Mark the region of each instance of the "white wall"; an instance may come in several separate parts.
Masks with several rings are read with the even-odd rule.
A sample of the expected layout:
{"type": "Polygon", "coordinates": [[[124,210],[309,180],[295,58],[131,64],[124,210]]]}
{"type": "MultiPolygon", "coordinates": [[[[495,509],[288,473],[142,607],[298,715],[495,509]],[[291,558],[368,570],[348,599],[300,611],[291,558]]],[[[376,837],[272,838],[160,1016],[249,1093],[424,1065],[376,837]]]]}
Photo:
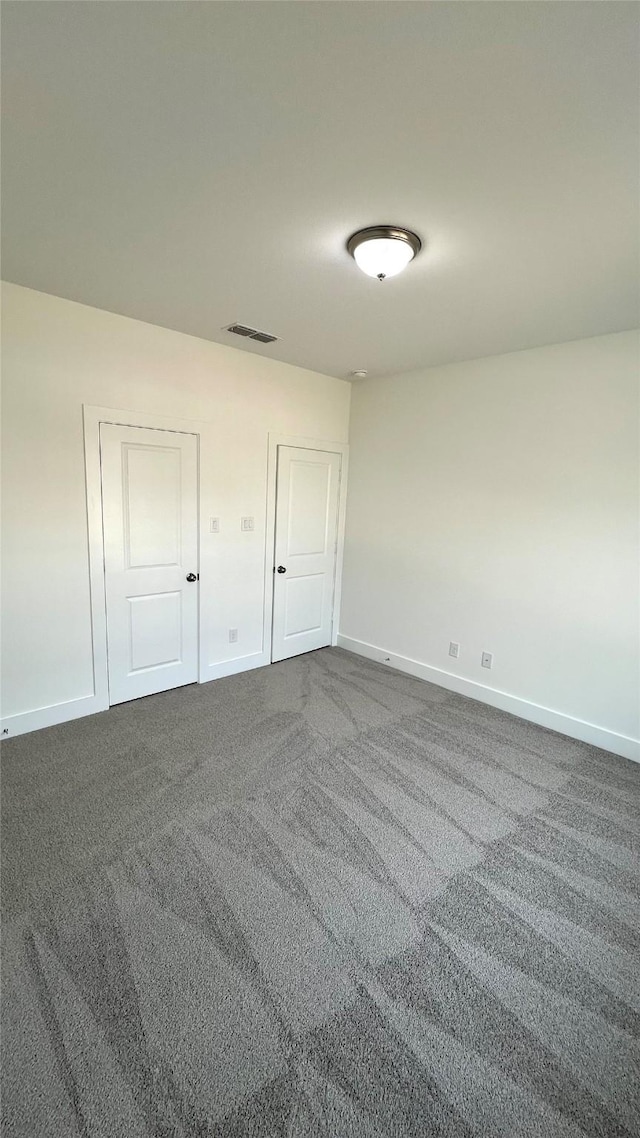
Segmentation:
{"type": "Polygon", "coordinates": [[[221,534],[201,534],[201,600],[205,609],[204,650],[213,674],[231,672],[246,663],[259,663],[263,647],[265,509],[268,432],[341,442],[347,439],[351,384],[295,367],[5,283],[3,287],[3,551],[2,600],[3,718],[3,725],[12,732],[93,709],[87,701],[95,690],[93,681],[82,412],[83,404],[190,419],[201,426],[201,492],[204,514],[221,517],[221,534]],[[255,532],[240,533],[240,516],[255,515],[255,532]],[[239,628],[238,644],[228,644],[228,627],[239,628]],[[44,718],[28,714],[39,708],[51,708],[44,718]]]}
{"type": "Polygon", "coordinates": [[[340,643],[413,672],[632,757],[639,732],[638,576],[638,337],[631,332],[573,342],[357,384],[352,399],[351,451],[340,643]],[[491,672],[479,666],[483,649],[495,654],[491,672]],[[447,655],[451,640],[462,644],[459,662],[447,655]]]}
{"type": "MultiPolygon", "coordinates": [[[[340,642],[529,717],[627,754],[638,729],[638,338],[624,333],[356,384],[353,394],[350,483],[340,642]],[[482,649],[495,653],[492,672],[479,667],[482,649]],[[450,639],[462,643],[459,662],[447,656],[450,639]]],[[[346,442],[351,386],[341,381],[11,285],[3,285],[3,575],[2,580],[3,714],[12,731],[30,725],[35,708],[50,708],[47,722],[65,718],[92,697],[93,685],[82,416],[82,403],[194,420],[203,432],[202,483],[204,514],[221,516],[221,534],[202,533],[205,657],[214,675],[260,661],[263,650],[265,507],[268,432],[346,442]],[[255,533],[240,533],[239,518],[248,513],[256,517],[255,533]],[[228,644],[228,627],[239,628],[238,644],[228,644]]]]}

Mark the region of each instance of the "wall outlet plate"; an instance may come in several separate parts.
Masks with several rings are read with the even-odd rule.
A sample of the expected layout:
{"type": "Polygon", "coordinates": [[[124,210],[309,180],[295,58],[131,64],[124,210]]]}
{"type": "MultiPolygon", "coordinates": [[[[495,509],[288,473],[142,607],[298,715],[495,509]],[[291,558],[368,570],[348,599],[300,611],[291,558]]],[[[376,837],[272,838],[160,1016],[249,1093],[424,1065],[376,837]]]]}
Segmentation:
{"type": "Polygon", "coordinates": [[[238,640],[238,628],[229,629],[229,643],[236,643],[238,640]]]}
{"type": "Polygon", "coordinates": [[[487,652],[483,652],[481,659],[481,666],[488,669],[492,668],[493,657],[492,653],[487,652]]]}
{"type": "Polygon", "coordinates": [[[455,658],[459,658],[460,650],[460,643],[451,641],[449,645],[449,656],[455,658]]]}

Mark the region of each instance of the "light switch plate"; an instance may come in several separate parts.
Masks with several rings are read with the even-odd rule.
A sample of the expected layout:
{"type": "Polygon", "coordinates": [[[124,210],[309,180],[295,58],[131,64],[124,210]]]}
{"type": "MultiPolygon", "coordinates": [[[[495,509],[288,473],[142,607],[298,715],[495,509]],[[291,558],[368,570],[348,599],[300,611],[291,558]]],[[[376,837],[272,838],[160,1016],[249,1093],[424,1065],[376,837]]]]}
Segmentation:
{"type": "Polygon", "coordinates": [[[241,530],[244,532],[254,531],[254,517],[251,516],[241,517],[241,530]]]}
{"type": "Polygon", "coordinates": [[[217,517],[210,517],[210,533],[220,533],[220,519],[217,517]]]}

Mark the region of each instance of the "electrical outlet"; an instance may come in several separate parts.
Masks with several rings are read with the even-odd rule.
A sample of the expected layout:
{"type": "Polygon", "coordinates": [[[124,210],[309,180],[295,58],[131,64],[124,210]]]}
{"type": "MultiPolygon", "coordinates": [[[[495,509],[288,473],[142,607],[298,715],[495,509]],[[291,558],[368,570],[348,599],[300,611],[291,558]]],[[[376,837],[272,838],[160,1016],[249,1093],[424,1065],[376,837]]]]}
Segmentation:
{"type": "Polygon", "coordinates": [[[481,666],[488,669],[492,668],[493,657],[492,653],[487,652],[483,652],[481,659],[481,666]]]}
{"type": "Polygon", "coordinates": [[[210,533],[220,533],[220,519],[217,517],[210,517],[210,533]]]}
{"type": "Polygon", "coordinates": [[[238,640],[238,628],[229,629],[229,643],[236,643],[238,640]]]}
{"type": "Polygon", "coordinates": [[[449,656],[455,658],[459,658],[460,650],[460,643],[451,641],[449,647],[449,656]]]}
{"type": "Polygon", "coordinates": [[[246,532],[254,531],[254,517],[250,516],[241,518],[241,531],[246,532]]]}

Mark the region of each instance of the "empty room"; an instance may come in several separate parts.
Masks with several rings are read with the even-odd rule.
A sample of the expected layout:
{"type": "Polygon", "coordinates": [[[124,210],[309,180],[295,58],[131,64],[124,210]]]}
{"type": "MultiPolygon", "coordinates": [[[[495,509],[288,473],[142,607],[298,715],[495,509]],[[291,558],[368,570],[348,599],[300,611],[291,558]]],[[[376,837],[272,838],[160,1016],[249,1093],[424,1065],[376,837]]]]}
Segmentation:
{"type": "Polygon", "coordinates": [[[2,931],[2,1138],[637,1138],[640,1134],[640,4],[611,0],[4,0],[2,7],[2,489],[1,665],[2,931]]]}

